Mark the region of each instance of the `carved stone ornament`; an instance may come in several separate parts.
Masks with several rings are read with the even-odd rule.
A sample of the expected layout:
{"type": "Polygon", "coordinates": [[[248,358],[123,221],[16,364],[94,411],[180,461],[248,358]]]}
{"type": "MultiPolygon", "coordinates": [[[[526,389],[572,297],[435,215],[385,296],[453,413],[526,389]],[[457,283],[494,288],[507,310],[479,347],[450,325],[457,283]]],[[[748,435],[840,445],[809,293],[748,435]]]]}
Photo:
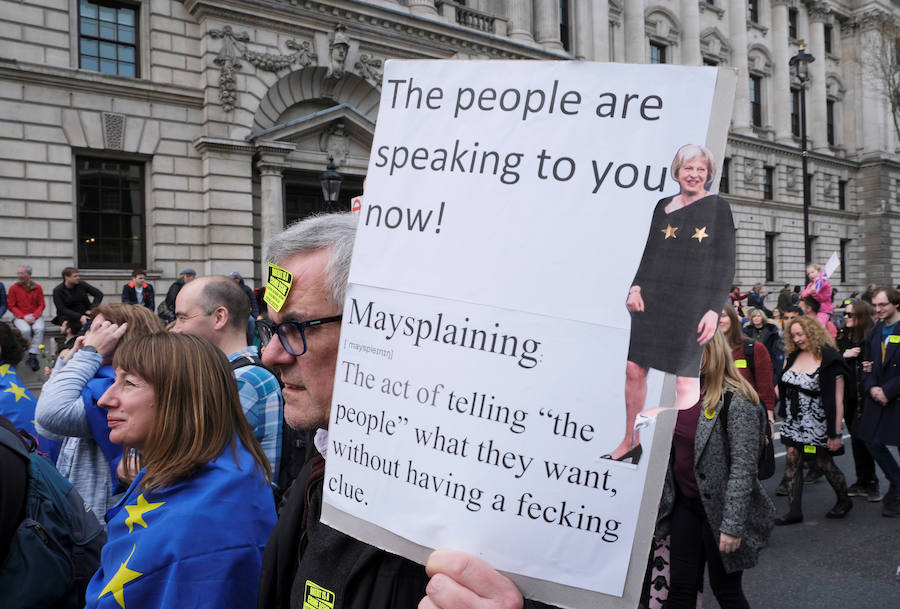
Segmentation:
{"type": "Polygon", "coordinates": [[[339,168],[343,165],[350,151],[350,143],[347,135],[345,132],[345,124],[341,121],[335,121],[326,130],[321,133],[319,144],[320,150],[327,153],[333,158],[335,165],[339,168]]]}
{"type": "Polygon", "coordinates": [[[317,55],[313,52],[311,43],[307,41],[301,42],[291,39],[286,42],[284,46],[295,52],[288,54],[278,54],[259,52],[248,49],[246,44],[251,40],[246,32],[234,32],[231,26],[226,25],[221,30],[211,29],[206,33],[214,39],[222,39],[222,47],[213,62],[221,68],[219,80],[220,91],[219,97],[225,111],[229,112],[234,109],[237,97],[235,89],[235,74],[242,69],[242,59],[261,70],[276,73],[296,64],[306,68],[317,60],[317,55]]]}
{"type": "Polygon", "coordinates": [[[793,191],[797,189],[797,167],[786,167],[786,183],[787,189],[793,191]]]}
{"type": "Polygon", "coordinates": [[[121,151],[123,148],[125,119],[125,115],[118,113],[103,112],[102,115],[104,148],[111,150],[121,151]]]}
{"type": "Polygon", "coordinates": [[[756,164],[755,160],[751,159],[746,159],[745,162],[744,175],[744,179],[747,184],[754,184],[756,180],[756,164]]]}
{"type": "Polygon", "coordinates": [[[358,59],[354,66],[355,69],[362,78],[370,82],[377,87],[381,88],[383,77],[383,61],[368,54],[360,54],[358,59]]]}
{"type": "Polygon", "coordinates": [[[326,79],[340,80],[344,73],[345,64],[350,45],[350,40],[346,33],[346,28],[342,25],[337,25],[329,43],[329,55],[327,67],[326,79]]]}

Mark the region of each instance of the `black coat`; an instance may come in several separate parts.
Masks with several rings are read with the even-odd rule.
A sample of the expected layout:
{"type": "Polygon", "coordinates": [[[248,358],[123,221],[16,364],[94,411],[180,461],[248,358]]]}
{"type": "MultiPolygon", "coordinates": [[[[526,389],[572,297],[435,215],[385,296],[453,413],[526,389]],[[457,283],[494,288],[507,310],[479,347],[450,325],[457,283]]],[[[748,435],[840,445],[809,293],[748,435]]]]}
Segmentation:
{"type": "MultiPolygon", "coordinates": [[[[279,518],[264,551],[258,602],[258,609],[291,609],[305,605],[303,596],[310,593],[307,581],[330,592],[334,609],[388,609],[415,608],[423,597],[429,579],[423,566],[346,535],[320,522],[325,464],[321,456],[316,451],[296,478],[280,511],[279,518]]],[[[524,609],[537,609],[549,606],[525,599],[524,609]]]]}
{"type": "Polygon", "coordinates": [[[147,283],[143,284],[142,298],[141,302],[138,302],[135,282],[131,281],[123,287],[121,298],[123,303],[132,304],[140,304],[153,311],[155,310],[155,304],[154,291],[152,285],[147,283]]]}
{"type": "Polygon", "coordinates": [[[893,333],[888,339],[883,362],[881,355],[882,334],[883,322],[879,321],[867,336],[863,348],[862,356],[865,361],[872,361],[872,371],[862,375],[862,385],[864,392],[864,400],[863,415],[859,427],[858,435],[862,440],[872,442],[878,441],[886,445],[900,446],[900,323],[895,327],[893,333]],[[872,398],[870,392],[873,387],[881,387],[889,402],[885,406],[872,398]]]}

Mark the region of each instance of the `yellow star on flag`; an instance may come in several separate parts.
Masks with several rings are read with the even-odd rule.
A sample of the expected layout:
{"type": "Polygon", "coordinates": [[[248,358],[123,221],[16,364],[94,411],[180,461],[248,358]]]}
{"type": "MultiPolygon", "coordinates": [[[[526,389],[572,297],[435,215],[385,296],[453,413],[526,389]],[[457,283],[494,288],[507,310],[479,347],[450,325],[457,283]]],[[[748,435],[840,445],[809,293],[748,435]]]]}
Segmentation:
{"type": "Polygon", "coordinates": [[[129,515],[124,522],[128,527],[129,533],[133,531],[133,525],[138,524],[145,528],[149,527],[144,520],[142,515],[161,506],[166,502],[150,503],[144,498],[143,494],[140,494],[137,499],[136,505],[132,505],[124,506],[129,515]]]}
{"type": "Polygon", "coordinates": [[[701,228],[695,228],[695,232],[692,238],[696,238],[700,244],[703,239],[710,236],[706,233],[706,228],[705,226],[701,228]]]}
{"type": "Polygon", "coordinates": [[[679,227],[673,227],[667,224],[667,229],[660,229],[665,235],[666,240],[670,238],[677,238],[676,234],[675,234],[679,227]]]}
{"type": "Polygon", "coordinates": [[[23,397],[26,399],[30,400],[32,399],[25,395],[26,389],[27,388],[19,386],[11,381],[10,383],[10,387],[4,390],[4,392],[9,392],[15,394],[15,402],[17,402],[23,397]]]}
{"type": "Polygon", "coordinates": [[[133,546],[132,552],[126,560],[121,565],[116,573],[103,589],[97,599],[102,598],[106,593],[111,593],[119,605],[124,609],[126,608],[124,597],[124,585],[140,577],[143,573],[137,572],[128,568],[127,564],[133,555],[136,547],[137,546],[133,546]]]}
{"type": "Polygon", "coordinates": [[[11,368],[9,364],[2,364],[4,365],[0,365],[0,378],[7,376],[5,375],[11,372],[11,368]]]}

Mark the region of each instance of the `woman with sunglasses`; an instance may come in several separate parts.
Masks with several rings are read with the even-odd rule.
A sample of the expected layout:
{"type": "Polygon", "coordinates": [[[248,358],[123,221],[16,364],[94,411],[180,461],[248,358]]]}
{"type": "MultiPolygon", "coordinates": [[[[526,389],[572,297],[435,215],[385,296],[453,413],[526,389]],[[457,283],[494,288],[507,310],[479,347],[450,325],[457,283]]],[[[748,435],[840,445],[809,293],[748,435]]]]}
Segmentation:
{"type": "Polygon", "coordinates": [[[867,332],[874,326],[873,317],[874,311],[870,304],[860,300],[856,300],[847,304],[844,310],[844,322],[836,338],[838,349],[848,367],[848,376],[844,386],[844,417],[851,435],[851,445],[857,481],[847,489],[850,496],[865,497],[874,502],[880,500],[879,484],[875,469],[875,463],[864,442],[858,438],[858,425],[861,420],[863,407],[861,380],[862,376],[862,361],[861,352],[867,332]]]}

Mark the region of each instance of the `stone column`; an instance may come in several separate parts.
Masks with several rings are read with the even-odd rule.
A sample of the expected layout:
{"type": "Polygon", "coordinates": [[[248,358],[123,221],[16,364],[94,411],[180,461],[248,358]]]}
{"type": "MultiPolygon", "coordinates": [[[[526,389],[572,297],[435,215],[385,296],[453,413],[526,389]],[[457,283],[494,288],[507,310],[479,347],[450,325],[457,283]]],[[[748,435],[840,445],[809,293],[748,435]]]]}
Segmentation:
{"type": "Polygon", "coordinates": [[[591,3],[592,11],[591,18],[594,24],[594,52],[593,59],[596,61],[601,61],[605,62],[610,60],[610,47],[609,32],[610,28],[609,21],[609,7],[608,0],[596,0],[591,3]]]}
{"type": "Polygon", "coordinates": [[[594,53],[593,49],[594,45],[592,14],[592,10],[589,0],[573,0],[573,11],[574,39],[570,45],[573,55],[576,59],[583,60],[589,60],[593,59],[594,53]]]}
{"type": "Polygon", "coordinates": [[[411,14],[432,17],[436,17],[439,15],[435,5],[434,0],[409,0],[408,4],[411,14]]]}
{"type": "Polygon", "coordinates": [[[810,81],[806,102],[808,111],[808,133],[810,141],[809,145],[812,150],[819,151],[826,151],[831,150],[827,141],[826,118],[826,57],[824,41],[824,24],[828,17],[830,11],[824,3],[815,3],[808,8],[809,16],[809,52],[815,57],[815,61],[809,65],[810,81]]]}
{"type": "Polygon", "coordinates": [[[729,25],[729,37],[731,41],[733,50],[732,57],[732,65],[737,71],[737,79],[732,122],[732,128],[736,133],[745,134],[752,134],[749,94],[748,48],[747,25],[746,21],[747,9],[745,0],[730,0],[728,7],[729,25]]]}
{"type": "Polygon", "coordinates": [[[680,0],[681,9],[682,35],[681,41],[682,47],[682,63],[685,65],[702,65],[702,58],[700,50],[700,42],[699,5],[697,0],[680,0]]]}
{"type": "Polygon", "coordinates": [[[510,39],[519,42],[529,44],[534,44],[535,42],[532,31],[533,24],[532,9],[532,4],[531,0],[518,0],[507,3],[506,15],[508,20],[507,31],[510,39]]]}
{"type": "Polygon", "coordinates": [[[625,63],[644,63],[647,49],[644,13],[644,0],[630,0],[624,3],[625,63]]]}
{"type": "Polygon", "coordinates": [[[205,252],[192,254],[191,259],[205,259],[202,274],[226,274],[234,269],[246,275],[252,273],[254,255],[253,239],[252,157],[256,148],[248,141],[204,136],[194,141],[194,146],[201,153],[202,167],[202,177],[199,190],[202,194],[203,209],[201,218],[205,232],[204,239],[191,247],[200,250],[205,240],[205,252]]]}
{"type": "Polygon", "coordinates": [[[773,90],[771,98],[774,104],[773,111],[769,115],[772,119],[776,140],[781,143],[793,143],[790,120],[790,76],[788,40],[788,5],[791,0],[772,0],[772,46],[774,61],[773,90]]]}
{"type": "Polygon", "coordinates": [[[555,0],[534,0],[533,11],[535,34],[536,41],[546,49],[553,51],[558,51],[562,52],[565,50],[562,44],[560,37],[559,19],[560,19],[558,2],[555,0]]]}
{"type": "MultiPolygon", "coordinates": [[[[287,144],[279,142],[259,142],[257,146],[258,159],[255,165],[260,172],[261,186],[261,199],[260,204],[261,226],[260,244],[263,249],[262,253],[263,259],[265,255],[264,247],[269,238],[283,230],[285,226],[285,218],[283,192],[283,170],[289,166],[286,160],[287,155],[297,147],[293,144],[287,144]]],[[[261,260],[261,276],[264,280],[267,274],[265,261],[261,260]]]]}

